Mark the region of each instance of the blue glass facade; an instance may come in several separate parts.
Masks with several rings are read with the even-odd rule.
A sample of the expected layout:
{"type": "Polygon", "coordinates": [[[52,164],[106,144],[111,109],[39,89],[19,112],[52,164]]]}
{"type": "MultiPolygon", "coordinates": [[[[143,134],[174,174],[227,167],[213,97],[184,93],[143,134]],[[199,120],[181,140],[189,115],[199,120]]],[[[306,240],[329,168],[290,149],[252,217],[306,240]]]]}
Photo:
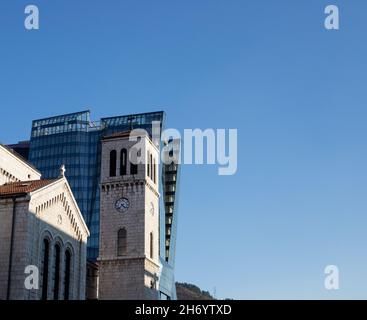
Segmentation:
{"type": "MultiPolygon", "coordinates": [[[[29,159],[42,173],[44,178],[55,178],[58,174],[59,167],[64,163],[67,169],[66,175],[85,220],[89,228],[91,235],[88,241],[88,259],[94,260],[98,257],[99,239],[99,220],[100,192],[99,188],[101,153],[101,138],[106,135],[139,128],[144,129],[152,136],[152,121],[160,121],[162,130],[165,125],[165,112],[157,112],[106,118],[102,118],[98,123],[90,120],[90,110],[76,113],[64,115],[33,121],[30,144],[29,159]]],[[[174,267],[177,225],[177,191],[179,175],[179,168],[178,164],[164,165],[160,165],[161,178],[160,191],[161,195],[160,216],[160,258],[162,266],[162,271],[160,279],[160,289],[162,298],[176,299],[176,294],[174,276],[174,267]]]]}

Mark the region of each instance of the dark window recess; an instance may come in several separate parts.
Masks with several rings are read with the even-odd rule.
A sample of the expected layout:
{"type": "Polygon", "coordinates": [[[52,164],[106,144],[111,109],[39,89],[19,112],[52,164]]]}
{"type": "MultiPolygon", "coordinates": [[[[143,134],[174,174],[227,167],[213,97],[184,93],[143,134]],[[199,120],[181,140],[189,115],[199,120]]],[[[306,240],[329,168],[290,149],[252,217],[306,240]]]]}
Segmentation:
{"type": "Polygon", "coordinates": [[[115,177],[116,175],[117,159],[117,152],[116,150],[112,150],[110,153],[110,177],[115,177]]]}
{"type": "Polygon", "coordinates": [[[44,239],[43,242],[43,251],[42,270],[42,297],[41,295],[42,300],[47,300],[48,287],[49,267],[49,241],[46,239],[44,239]]]}
{"type": "Polygon", "coordinates": [[[126,149],[122,149],[121,151],[120,164],[120,175],[123,176],[127,174],[127,151],[126,149]]]}
{"type": "Polygon", "coordinates": [[[150,258],[153,259],[154,257],[154,251],[153,251],[154,249],[153,244],[154,246],[153,239],[154,241],[153,234],[151,231],[150,236],[150,258]]]}
{"type": "Polygon", "coordinates": [[[55,246],[55,247],[54,272],[54,295],[53,293],[54,300],[58,300],[59,298],[60,279],[60,247],[57,243],[55,246]]]}
{"type": "Polygon", "coordinates": [[[64,277],[65,281],[64,288],[64,298],[65,300],[69,300],[70,294],[70,285],[71,261],[71,254],[69,250],[68,249],[65,253],[65,272],[64,277]]]}
{"type": "Polygon", "coordinates": [[[118,231],[117,255],[120,256],[126,255],[127,253],[127,234],[126,229],[123,228],[118,231]]]}

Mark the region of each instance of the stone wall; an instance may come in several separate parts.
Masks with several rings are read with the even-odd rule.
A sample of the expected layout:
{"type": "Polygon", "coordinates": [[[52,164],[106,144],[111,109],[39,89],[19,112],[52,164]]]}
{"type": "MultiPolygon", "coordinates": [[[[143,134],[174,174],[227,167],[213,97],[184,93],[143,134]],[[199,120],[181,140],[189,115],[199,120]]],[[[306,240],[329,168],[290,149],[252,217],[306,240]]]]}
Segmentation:
{"type": "MultiPolygon", "coordinates": [[[[159,251],[159,207],[158,176],[156,172],[156,184],[147,174],[147,164],[143,163],[138,165],[138,174],[131,176],[128,168],[126,175],[121,177],[119,168],[120,164],[120,151],[124,148],[128,150],[136,143],[124,138],[117,138],[103,141],[102,150],[102,159],[100,228],[99,287],[99,299],[158,299],[159,251]],[[127,233],[127,250],[124,255],[118,256],[117,242],[118,238],[118,231],[124,228],[127,233]],[[110,155],[111,150],[117,150],[117,177],[109,177],[110,155]],[[118,199],[127,198],[130,204],[128,210],[122,213],[115,209],[115,205],[118,199]],[[151,232],[153,236],[153,255],[151,258],[151,232]]],[[[146,136],[142,141],[144,154],[149,152],[158,160],[158,151],[146,136]]]]}
{"type": "MultiPolygon", "coordinates": [[[[65,253],[68,249],[71,254],[71,265],[69,299],[85,299],[86,263],[86,247],[88,231],[81,221],[80,214],[63,179],[44,189],[21,198],[16,198],[16,209],[14,231],[13,251],[11,275],[11,284],[10,299],[29,300],[40,299],[42,295],[42,245],[45,238],[50,242],[49,268],[48,299],[54,299],[54,286],[52,274],[54,266],[54,257],[56,243],[60,246],[60,284],[58,293],[59,299],[64,299],[65,253]],[[25,288],[25,268],[30,265],[38,267],[39,273],[39,288],[30,290],[25,288]]],[[[10,245],[11,224],[13,213],[13,201],[9,199],[1,199],[0,204],[0,258],[0,299],[6,299],[8,280],[8,272],[10,245]]]]}

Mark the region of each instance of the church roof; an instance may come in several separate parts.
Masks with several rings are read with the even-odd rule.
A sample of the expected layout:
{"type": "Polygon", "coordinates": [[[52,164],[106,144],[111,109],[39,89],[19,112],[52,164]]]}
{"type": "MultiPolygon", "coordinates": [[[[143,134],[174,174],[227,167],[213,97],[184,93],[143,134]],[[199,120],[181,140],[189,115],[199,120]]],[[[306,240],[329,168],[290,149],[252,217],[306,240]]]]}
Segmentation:
{"type": "Polygon", "coordinates": [[[24,195],[42,188],[56,181],[58,179],[51,179],[47,180],[41,180],[27,181],[10,183],[0,186],[0,197],[3,197],[19,195],[24,195]]]}

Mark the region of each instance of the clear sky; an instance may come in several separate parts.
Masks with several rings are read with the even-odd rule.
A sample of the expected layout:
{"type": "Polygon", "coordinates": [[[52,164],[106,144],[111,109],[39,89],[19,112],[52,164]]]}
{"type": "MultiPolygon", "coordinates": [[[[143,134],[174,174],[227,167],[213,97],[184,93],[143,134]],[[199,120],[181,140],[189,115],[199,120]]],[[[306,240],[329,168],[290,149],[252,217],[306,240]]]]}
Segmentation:
{"type": "Polygon", "coordinates": [[[94,118],[165,109],[169,126],[181,130],[188,128],[238,128],[238,173],[233,176],[218,176],[215,166],[183,166],[182,171],[176,276],[178,281],[192,282],[212,292],[215,286],[218,298],[266,299],[271,298],[367,298],[367,132],[366,128],[367,106],[367,2],[363,0],[179,0],[51,0],[0,0],[0,141],[10,143],[29,138],[31,119],[83,110],[90,107],[94,118]],[[340,10],[340,31],[327,31],[324,27],[324,7],[329,4],[337,4],[340,10]],[[340,291],[324,290],[324,267],[332,263],[340,268],[340,291]],[[27,4],[38,5],[40,12],[40,31],[24,30],[24,9],[27,4]]]}

